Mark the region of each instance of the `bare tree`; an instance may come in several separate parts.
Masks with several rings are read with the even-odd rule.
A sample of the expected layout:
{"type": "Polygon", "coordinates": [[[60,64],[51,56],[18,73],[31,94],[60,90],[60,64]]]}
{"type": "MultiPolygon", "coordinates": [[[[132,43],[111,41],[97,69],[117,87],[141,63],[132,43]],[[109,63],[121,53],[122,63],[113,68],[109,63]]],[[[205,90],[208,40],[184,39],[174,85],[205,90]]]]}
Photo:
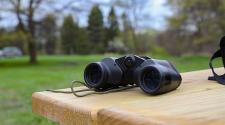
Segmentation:
{"type": "Polygon", "coordinates": [[[120,7],[124,9],[125,13],[127,13],[128,17],[131,21],[130,21],[132,24],[132,29],[134,29],[130,31],[132,31],[132,36],[135,48],[136,53],[137,52],[141,52],[142,51],[141,48],[138,47],[138,40],[136,34],[136,32],[142,28],[140,24],[141,24],[141,22],[148,19],[149,18],[148,14],[145,13],[143,7],[144,9],[148,1],[146,0],[131,0],[127,1],[123,0],[115,0],[114,3],[114,5],[120,7]]]}
{"type": "Polygon", "coordinates": [[[28,47],[28,51],[30,59],[30,63],[36,63],[37,61],[36,45],[34,36],[35,34],[35,24],[37,23],[34,18],[34,16],[37,10],[40,6],[43,0],[27,0],[27,6],[24,6],[21,0],[5,0],[1,2],[3,3],[2,4],[7,6],[4,6],[2,10],[3,11],[7,11],[12,13],[15,14],[18,22],[17,29],[27,34],[28,47]]]}
{"type": "Polygon", "coordinates": [[[36,25],[40,23],[41,18],[40,17],[45,15],[50,11],[56,12],[59,13],[64,13],[62,12],[70,9],[73,11],[71,12],[78,11],[82,11],[78,9],[80,8],[73,7],[72,4],[78,1],[71,0],[64,4],[60,5],[60,7],[53,5],[57,3],[57,1],[53,0],[1,0],[0,3],[2,5],[0,9],[0,11],[4,12],[8,12],[14,14],[16,18],[18,23],[17,25],[17,29],[23,32],[27,35],[28,48],[29,60],[30,63],[36,63],[37,61],[36,42],[35,36],[36,32],[36,25]],[[39,17],[39,19],[35,18],[38,17],[39,17]]]}

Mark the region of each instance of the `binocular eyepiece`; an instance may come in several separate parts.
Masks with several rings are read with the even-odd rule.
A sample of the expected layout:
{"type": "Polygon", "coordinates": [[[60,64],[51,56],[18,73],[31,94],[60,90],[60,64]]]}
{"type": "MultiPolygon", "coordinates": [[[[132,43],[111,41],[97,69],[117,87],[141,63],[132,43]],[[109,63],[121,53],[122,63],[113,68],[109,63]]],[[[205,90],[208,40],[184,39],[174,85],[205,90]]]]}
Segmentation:
{"type": "Polygon", "coordinates": [[[146,93],[154,95],[161,94],[174,90],[180,86],[182,79],[180,74],[170,62],[165,60],[158,60],[152,59],[146,56],[142,57],[134,55],[129,55],[118,58],[105,58],[101,61],[88,64],[85,69],[84,74],[84,79],[87,87],[93,88],[97,91],[103,91],[111,89],[125,86],[130,85],[136,85],[140,87],[146,93]]]}

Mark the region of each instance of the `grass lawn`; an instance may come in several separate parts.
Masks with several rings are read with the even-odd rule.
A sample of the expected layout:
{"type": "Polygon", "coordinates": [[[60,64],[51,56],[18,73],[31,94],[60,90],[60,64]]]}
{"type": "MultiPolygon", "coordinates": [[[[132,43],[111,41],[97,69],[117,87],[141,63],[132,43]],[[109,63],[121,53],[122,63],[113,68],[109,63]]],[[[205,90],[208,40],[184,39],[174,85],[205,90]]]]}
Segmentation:
{"type": "MultiPolygon", "coordinates": [[[[11,59],[0,59],[0,123],[3,125],[13,125],[11,124],[20,125],[51,125],[56,124],[40,116],[33,114],[31,110],[31,96],[33,92],[38,91],[42,91],[46,89],[52,89],[65,88],[70,86],[70,82],[75,79],[78,80],[83,80],[83,71],[86,64],[90,62],[96,61],[108,56],[109,55],[91,55],[87,56],[39,56],[39,63],[36,65],[31,65],[27,63],[28,57],[15,58],[11,59]]],[[[154,57],[156,58],[163,59],[167,59],[174,63],[179,71],[182,72],[204,69],[208,68],[208,64],[209,58],[205,56],[199,56],[177,57],[172,57],[166,56],[167,57],[158,56],[154,57]]],[[[214,64],[216,66],[222,66],[218,59],[214,64]]]]}

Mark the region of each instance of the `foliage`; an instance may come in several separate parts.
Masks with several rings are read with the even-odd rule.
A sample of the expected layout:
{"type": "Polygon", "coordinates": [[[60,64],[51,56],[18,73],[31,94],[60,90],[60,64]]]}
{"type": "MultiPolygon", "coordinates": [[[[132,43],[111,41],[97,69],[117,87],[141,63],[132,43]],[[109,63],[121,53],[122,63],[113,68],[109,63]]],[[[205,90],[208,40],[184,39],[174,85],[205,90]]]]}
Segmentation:
{"type": "Polygon", "coordinates": [[[128,47],[126,47],[122,41],[118,38],[114,38],[113,41],[109,41],[108,46],[107,48],[108,52],[118,53],[122,54],[123,53],[127,53],[128,49],[128,47]]]}
{"type": "Polygon", "coordinates": [[[109,28],[108,26],[106,37],[107,37],[107,41],[111,41],[116,37],[119,35],[119,26],[118,22],[117,17],[115,14],[114,8],[112,7],[109,13],[108,18],[108,22],[109,28]]]}
{"type": "Polygon", "coordinates": [[[91,49],[90,47],[91,47],[88,42],[88,34],[86,28],[79,28],[79,30],[77,38],[76,38],[78,42],[76,44],[76,53],[81,54],[89,54],[91,49]]]}
{"type": "Polygon", "coordinates": [[[64,17],[64,21],[63,24],[61,28],[61,35],[62,47],[65,54],[72,54],[76,52],[77,51],[76,49],[76,45],[79,41],[78,42],[77,38],[79,35],[79,29],[78,25],[74,22],[73,17],[71,15],[64,17]]]}
{"type": "Polygon", "coordinates": [[[164,37],[163,43],[167,49],[173,54],[180,55],[184,53],[199,53],[210,52],[214,51],[218,44],[218,40],[224,35],[225,31],[225,25],[224,21],[225,15],[224,16],[225,6],[225,0],[205,0],[201,1],[195,0],[182,0],[184,1],[176,0],[168,0],[168,4],[174,8],[175,12],[172,17],[168,18],[169,26],[168,30],[163,33],[160,37],[164,37]],[[169,46],[169,44],[172,44],[176,46],[169,46]]]}
{"type": "Polygon", "coordinates": [[[167,51],[163,48],[157,45],[154,45],[151,47],[151,51],[149,53],[150,55],[155,56],[157,55],[164,56],[168,57],[169,55],[167,51]]]}
{"type": "Polygon", "coordinates": [[[25,32],[19,31],[14,31],[6,32],[7,31],[0,33],[1,34],[0,41],[1,43],[8,42],[12,43],[15,42],[25,42],[27,40],[26,36],[27,38],[27,34],[23,33],[25,32]]]}
{"type": "Polygon", "coordinates": [[[135,47],[138,53],[145,53],[151,51],[152,47],[153,49],[154,44],[152,38],[153,38],[152,34],[151,34],[147,32],[142,32],[144,33],[137,33],[136,36],[136,40],[135,47]]]}
{"type": "Polygon", "coordinates": [[[0,32],[0,48],[7,46],[16,46],[20,48],[26,55],[27,52],[27,47],[25,46],[27,43],[27,39],[28,35],[21,31],[4,31],[0,32]]]}
{"type": "Polygon", "coordinates": [[[123,31],[121,34],[122,40],[124,44],[128,47],[130,52],[134,52],[135,48],[134,41],[135,43],[134,38],[134,34],[133,36],[134,32],[134,28],[133,30],[130,20],[128,18],[127,14],[123,13],[121,19],[122,19],[123,31]]]}
{"type": "Polygon", "coordinates": [[[41,34],[44,40],[44,44],[45,50],[47,54],[55,54],[56,45],[57,37],[57,32],[56,32],[57,30],[56,19],[54,15],[53,14],[49,14],[47,15],[46,15],[42,21],[42,23],[40,29],[41,34]]]}
{"type": "Polygon", "coordinates": [[[107,45],[106,41],[103,40],[105,39],[104,36],[105,34],[104,33],[103,16],[101,11],[99,7],[97,5],[93,7],[89,15],[88,22],[88,28],[87,26],[88,34],[89,42],[90,46],[94,46],[91,51],[93,52],[91,53],[96,53],[103,52],[105,49],[107,45]]]}

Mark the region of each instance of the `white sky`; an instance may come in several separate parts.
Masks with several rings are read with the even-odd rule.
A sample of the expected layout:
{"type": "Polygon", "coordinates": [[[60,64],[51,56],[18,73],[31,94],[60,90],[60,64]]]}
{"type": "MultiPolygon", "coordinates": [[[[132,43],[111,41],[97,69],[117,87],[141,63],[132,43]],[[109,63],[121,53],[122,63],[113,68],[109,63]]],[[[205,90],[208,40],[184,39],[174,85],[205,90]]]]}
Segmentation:
{"type": "MultiPolygon", "coordinates": [[[[166,5],[167,0],[148,0],[146,4],[143,9],[144,12],[148,14],[149,17],[150,15],[150,19],[148,18],[141,19],[139,22],[140,27],[147,28],[154,28],[160,30],[165,29],[166,25],[166,22],[165,17],[172,15],[172,10],[166,5]]],[[[0,16],[1,18],[0,23],[0,27],[12,27],[16,25],[17,23],[17,19],[16,21],[15,15],[10,14],[5,12],[3,13],[0,12],[0,16]]],[[[87,18],[88,14],[87,12],[81,13],[83,12],[79,13],[74,12],[71,14],[73,14],[80,26],[86,26],[87,24],[87,18]]],[[[85,6],[85,9],[90,10],[91,8],[90,4],[86,4],[88,3],[88,0],[84,1],[86,2],[76,3],[75,3],[72,5],[76,7],[85,6]]],[[[110,9],[109,6],[103,6],[105,5],[101,6],[100,6],[104,16],[104,20],[106,21],[109,10],[110,9]]],[[[69,0],[59,0],[59,2],[56,6],[55,4],[56,7],[62,5],[60,4],[65,3],[69,0]]],[[[119,16],[122,14],[122,10],[116,8],[117,16],[119,16]]],[[[94,0],[96,3],[101,2],[110,2],[110,0],[94,0]]],[[[72,13],[70,12],[66,12],[63,14],[72,13]]],[[[45,9],[47,8],[49,7],[45,7],[45,9]]]]}

